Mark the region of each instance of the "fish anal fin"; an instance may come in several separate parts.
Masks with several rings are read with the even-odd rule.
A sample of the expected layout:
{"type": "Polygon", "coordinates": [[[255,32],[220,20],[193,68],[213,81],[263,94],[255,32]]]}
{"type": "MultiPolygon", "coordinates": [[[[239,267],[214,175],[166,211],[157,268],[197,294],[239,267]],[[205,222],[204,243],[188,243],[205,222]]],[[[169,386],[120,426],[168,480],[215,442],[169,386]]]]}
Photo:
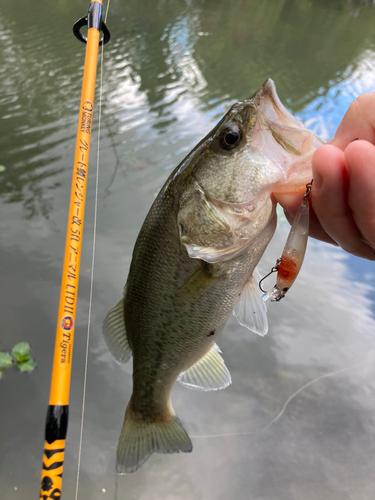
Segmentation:
{"type": "Polygon", "coordinates": [[[165,453],[192,452],[192,446],[191,440],[176,415],[171,414],[168,419],[161,419],[153,421],[145,420],[134,416],[131,410],[131,400],[126,411],[117,451],[117,472],[123,474],[135,472],[154,452],[165,453]]]}
{"type": "Polygon", "coordinates": [[[220,354],[220,350],[216,343],[213,345],[209,352],[187,370],[181,373],[177,380],[183,385],[191,389],[207,391],[223,389],[231,384],[231,375],[225,364],[223,359],[220,354]]]}
{"type": "Polygon", "coordinates": [[[116,306],[109,311],[103,323],[103,327],[102,329],[104,338],[109,349],[116,360],[121,363],[126,363],[131,357],[131,352],[126,333],[124,317],[124,297],[116,305],[116,306]]]}
{"type": "Polygon", "coordinates": [[[233,313],[236,317],[239,323],[260,336],[264,336],[268,331],[268,327],[267,310],[265,302],[262,299],[261,293],[258,287],[257,283],[259,280],[259,276],[256,269],[253,274],[247,281],[243,289],[240,297],[233,311],[233,313]]]}

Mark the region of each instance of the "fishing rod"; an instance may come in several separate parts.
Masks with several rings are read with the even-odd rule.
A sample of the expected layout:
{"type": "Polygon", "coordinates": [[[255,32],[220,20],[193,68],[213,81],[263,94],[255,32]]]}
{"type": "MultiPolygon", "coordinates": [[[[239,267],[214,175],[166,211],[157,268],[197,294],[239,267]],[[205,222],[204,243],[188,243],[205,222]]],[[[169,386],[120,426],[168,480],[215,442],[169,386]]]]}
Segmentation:
{"type": "Polygon", "coordinates": [[[57,325],[50,394],[45,431],[45,441],[42,472],[41,477],[40,500],[55,500],[61,497],[62,479],[69,410],[69,400],[73,345],[81,252],[82,235],[83,227],[92,121],[99,45],[106,44],[110,38],[110,34],[102,18],[102,0],[91,0],[87,16],[80,19],[74,24],[73,31],[76,37],[86,45],[86,51],[75,149],[68,220],[57,325]],[[80,33],[83,26],[87,26],[87,37],[80,33]],[[100,32],[104,34],[100,40],[100,32]]]}

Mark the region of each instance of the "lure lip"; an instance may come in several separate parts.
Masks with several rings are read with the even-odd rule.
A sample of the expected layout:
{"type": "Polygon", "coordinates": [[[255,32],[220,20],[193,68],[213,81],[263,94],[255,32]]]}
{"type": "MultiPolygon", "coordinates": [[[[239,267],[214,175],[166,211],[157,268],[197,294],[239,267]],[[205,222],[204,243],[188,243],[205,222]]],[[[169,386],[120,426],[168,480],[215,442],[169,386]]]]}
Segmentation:
{"type": "Polygon", "coordinates": [[[266,293],[265,292],[262,296],[262,300],[265,302],[277,302],[281,300],[285,295],[289,288],[288,288],[281,290],[276,284],[271,290],[266,293]]]}

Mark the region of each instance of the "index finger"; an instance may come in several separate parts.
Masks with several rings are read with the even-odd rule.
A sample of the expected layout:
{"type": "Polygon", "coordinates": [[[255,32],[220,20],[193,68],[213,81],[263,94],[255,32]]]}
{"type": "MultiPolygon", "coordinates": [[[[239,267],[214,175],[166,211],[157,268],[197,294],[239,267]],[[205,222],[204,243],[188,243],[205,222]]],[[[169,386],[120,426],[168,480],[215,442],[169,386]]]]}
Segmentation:
{"type": "Polygon", "coordinates": [[[330,143],[344,151],[349,143],[357,139],[367,140],[367,141],[375,145],[375,92],[369,92],[361,95],[354,101],[350,105],[341,123],[338,128],[334,137],[330,143]]]}

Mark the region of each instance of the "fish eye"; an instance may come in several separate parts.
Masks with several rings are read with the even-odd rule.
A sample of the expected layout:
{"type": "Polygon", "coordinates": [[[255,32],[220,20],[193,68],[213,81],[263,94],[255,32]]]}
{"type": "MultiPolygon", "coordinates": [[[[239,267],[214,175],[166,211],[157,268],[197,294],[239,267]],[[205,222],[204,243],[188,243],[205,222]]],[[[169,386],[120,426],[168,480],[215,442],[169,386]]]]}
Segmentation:
{"type": "Polygon", "coordinates": [[[232,126],[234,127],[224,129],[221,133],[219,137],[219,145],[222,149],[227,150],[231,150],[235,148],[240,142],[241,138],[241,132],[239,128],[235,126],[232,126]]]}

